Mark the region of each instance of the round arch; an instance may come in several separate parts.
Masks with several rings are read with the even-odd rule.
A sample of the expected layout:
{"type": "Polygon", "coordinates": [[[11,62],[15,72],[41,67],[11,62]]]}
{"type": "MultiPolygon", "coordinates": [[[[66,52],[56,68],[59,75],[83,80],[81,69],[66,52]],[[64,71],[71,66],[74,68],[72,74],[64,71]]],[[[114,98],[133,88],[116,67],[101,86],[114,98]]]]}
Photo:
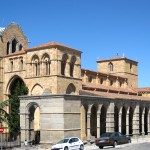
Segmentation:
{"type": "Polygon", "coordinates": [[[114,122],[115,132],[118,132],[119,130],[119,110],[117,106],[115,106],[114,111],[115,112],[114,115],[114,119],[115,121],[114,122]]]}
{"type": "Polygon", "coordinates": [[[121,119],[122,125],[122,133],[125,134],[126,134],[126,114],[127,112],[125,106],[123,106],[122,111],[122,121],[121,119]]]}
{"type": "Polygon", "coordinates": [[[75,94],[76,92],[76,88],[74,84],[70,83],[67,88],[66,90],[66,94],[75,94]]]}
{"type": "Polygon", "coordinates": [[[95,105],[93,105],[91,109],[90,123],[90,129],[91,135],[97,137],[97,109],[95,105]]]}
{"type": "Polygon", "coordinates": [[[129,134],[132,135],[133,133],[133,119],[134,109],[131,107],[130,106],[129,113],[129,134]]]}
{"type": "Polygon", "coordinates": [[[11,90],[12,85],[14,84],[17,79],[21,81],[25,84],[24,80],[19,76],[18,75],[14,75],[14,76],[10,78],[9,82],[7,83],[6,90],[6,94],[9,96],[11,93],[10,88],[11,90]]]}
{"type": "Polygon", "coordinates": [[[106,132],[106,118],[107,110],[105,106],[103,105],[101,109],[100,122],[100,134],[102,134],[106,132]]]}
{"type": "Polygon", "coordinates": [[[28,122],[29,128],[29,132],[28,136],[29,134],[29,139],[30,141],[34,140],[36,145],[37,144],[40,142],[40,107],[37,103],[33,102],[32,102],[30,103],[26,106],[26,114],[27,112],[28,116],[26,116],[26,121],[28,122]]]}

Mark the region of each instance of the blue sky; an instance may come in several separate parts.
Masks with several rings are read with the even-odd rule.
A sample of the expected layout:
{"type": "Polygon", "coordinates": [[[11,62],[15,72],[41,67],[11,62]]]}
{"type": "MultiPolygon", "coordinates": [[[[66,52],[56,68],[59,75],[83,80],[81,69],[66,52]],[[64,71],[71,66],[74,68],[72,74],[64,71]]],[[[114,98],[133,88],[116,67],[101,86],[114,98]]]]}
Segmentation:
{"type": "Polygon", "coordinates": [[[0,27],[4,27],[8,25],[12,22],[18,23],[24,32],[30,42],[29,47],[37,46],[51,41],[55,41],[68,46],[82,51],[82,68],[94,70],[97,70],[96,60],[108,58],[115,57],[118,52],[119,57],[124,54],[127,58],[135,60],[139,62],[139,87],[150,87],[150,18],[150,0],[0,0],[0,27]]]}

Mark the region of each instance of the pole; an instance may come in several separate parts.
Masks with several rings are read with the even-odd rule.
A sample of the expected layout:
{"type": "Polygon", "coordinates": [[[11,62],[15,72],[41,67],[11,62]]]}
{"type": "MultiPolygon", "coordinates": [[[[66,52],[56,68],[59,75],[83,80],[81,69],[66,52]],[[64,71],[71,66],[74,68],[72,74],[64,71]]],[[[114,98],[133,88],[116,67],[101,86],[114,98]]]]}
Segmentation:
{"type": "Polygon", "coordinates": [[[1,134],[1,150],[2,150],[2,132],[1,134]]]}

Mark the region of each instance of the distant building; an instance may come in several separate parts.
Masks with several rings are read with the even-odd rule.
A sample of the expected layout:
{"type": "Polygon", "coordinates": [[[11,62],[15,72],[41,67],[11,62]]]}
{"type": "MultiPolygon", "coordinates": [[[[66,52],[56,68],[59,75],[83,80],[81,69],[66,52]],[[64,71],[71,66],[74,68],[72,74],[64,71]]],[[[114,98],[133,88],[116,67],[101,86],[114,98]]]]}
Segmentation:
{"type": "Polygon", "coordinates": [[[140,134],[149,134],[150,130],[150,88],[138,88],[138,62],[124,57],[117,57],[109,59],[97,61],[98,70],[94,71],[86,69],[81,69],[81,51],[55,42],[52,42],[31,48],[28,48],[28,40],[21,29],[17,24],[13,23],[5,28],[0,28],[0,100],[7,100],[11,94],[13,85],[18,79],[26,84],[29,90],[29,95],[20,97],[20,113],[21,143],[26,139],[29,141],[34,140],[38,137],[41,145],[46,146],[54,143],[64,137],[77,136],[84,140],[89,140],[100,136],[103,132],[110,131],[119,131],[125,134],[139,135],[140,134]]]}

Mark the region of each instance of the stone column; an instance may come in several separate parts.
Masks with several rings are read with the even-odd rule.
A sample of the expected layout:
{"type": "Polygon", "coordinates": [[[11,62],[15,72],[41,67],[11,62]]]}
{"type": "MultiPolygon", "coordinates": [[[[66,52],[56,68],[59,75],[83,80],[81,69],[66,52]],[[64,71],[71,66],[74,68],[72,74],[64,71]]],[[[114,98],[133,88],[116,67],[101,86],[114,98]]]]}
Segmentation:
{"type": "Polygon", "coordinates": [[[121,106],[119,113],[119,131],[121,134],[122,130],[122,108],[121,106]]]}
{"type": "Polygon", "coordinates": [[[106,131],[109,132],[114,132],[114,102],[110,102],[110,104],[107,111],[106,118],[106,131]]]}
{"type": "Polygon", "coordinates": [[[99,76],[97,72],[96,79],[96,84],[99,84],[100,82],[99,76]]]}
{"type": "Polygon", "coordinates": [[[110,84],[109,76],[107,76],[106,82],[106,86],[109,86],[110,84]]]}
{"type": "MultiPolygon", "coordinates": [[[[61,75],[61,60],[58,60],[57,63],[57,69],[56,73],[57,75],[61,75]]],[[[52,69],[53,65],[52,67],[52,61],[51,64],[51,75],[52,73],[52,69]]],[[[56,69],[56,68],[55,67],[55,69],[56,69]]]]}
{"type": "Polygon", "coordinates": [[[119,81],[117,76],[116,83],[116,87],[119,87],[119,81]]]}
{"type": "Polygon", "coordinates": [[[65,72],[65,76],[71,77],[70,76],[70,62],[67,61],[66,63],[65,72]]]}
{"type": "Polygon", "coordinates": [[[75,64],[74,66],[73,77],[77,78],[81,78],[81,68],[80,64],[75,64]]]}
{"type": "Polygon", "coordinates": [[[126,135],[129,135],[129,108],[128,108],[126,116],[126,135]]]}
{"type": "Polygon", "coordinates": [[[97,137],[100,137],[100,120],[101,110],[102,104],[98,106],[97,115],[97,137]]]}
{"type": "Polygon", "coordinates": [[[83,82],[86,83],[88,82],[88,78],[87,73],[85,70],[83,78],[83,82]]]}
{"type": "Polygon", "coordinates": [[[145,135],[144,124],[144,119],[145,113],[145,109],[144,107],[142,114],[142,135],[145,135]]]}
{"type": "Polygon", "coordinates": [[[87,140],[89,141],[91,138],[90,125],[90,121],[91,113],[91,109],[92,105],[90,105],[88,106],[87,117],[87,140]]]}
{"type": "Polygon", "coordinates": [[[12,53],[12,42],[10,42],[9,47],[9,54],[12,53]]]}
{"type": "Polygon", "coordinates": [[[137,103],[135,109],[133,116],[133,135],[138,135],[139,133],[139,103],[137,103]]]}
{"type": "MultiPolygon", "coordinates": [[[[23,143],[25,140],[29,140],[29,114],[28,114],[24,112],[25,110],[24,109],[20,109],[20,122],[21,136],[21,145],[23,145],[23,143]]],[[[23,103],[22,103],[21,105],[26,105],[23,103]]],[[[23,106],[20,107],[22,108],[23,106]]]]}

